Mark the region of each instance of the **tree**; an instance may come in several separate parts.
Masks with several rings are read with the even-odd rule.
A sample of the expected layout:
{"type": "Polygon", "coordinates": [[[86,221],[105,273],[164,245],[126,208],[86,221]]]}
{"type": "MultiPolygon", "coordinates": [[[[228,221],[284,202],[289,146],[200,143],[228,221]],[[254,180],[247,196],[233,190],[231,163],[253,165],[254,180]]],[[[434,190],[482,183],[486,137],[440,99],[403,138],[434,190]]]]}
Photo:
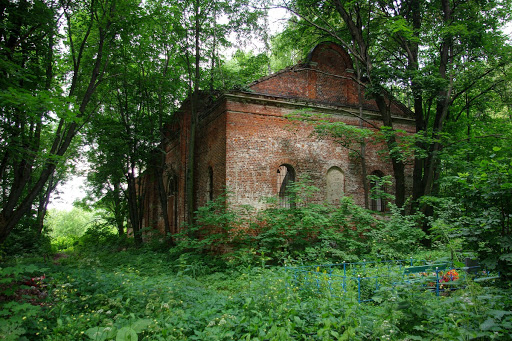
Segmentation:
{"type": "Polygon", "coordinates": [[[433,1],[411,0],[398,2],[380,1],[307,0],[286,2],[282,4],[299,18],[298,23],[300,28],[306,27],[343,45],[349,52],[367,80],[365,93],[377,103],[385,129],[392,133],[387,134],[387,143],[393,166],[396,190],[396,205],[401,206],[405,201],[404,165],[390,113],[388,98],[393,97],[412,104],[419,138],[416,147],[418,151],[415,157],[413,199],[417,199],[423,195],[438,192],[436,181],[440,173],[439,153],[442,148],[441,137],[447,121],[458,120],[457,110],[461,108],[469,109],[477,104],[477,100],[486,93],[495,91],[496,87],[488,85],[489,80],[497,81],[504,66],[510,62],[509,46],[500,30],[510,12],[510,2],[506,0],[485,2],[473,1],[433,1]]]}
{"type": "Polygon", "coordinates": [[[467,122],[462,121],[447,128],[453,133],[448,137],[440,157],[442,164],[442,172],[440,178],[440,198],[429,198],[437,209],[434,212],[434,231],[441,230],[444,225],[449,227],[447,237],[461,239],[465,251],[471,251],[487,269],[495,269],[499,271],[502,279],[506,282],[512,275],[512,204],[512,168],[510,163],[512,152],[510,147],[512,139],[512,125],[510,119],[510,111],[498,110],[497,105],[488,107],[479,117],[467,122]]]}
{"type": "Polygon", "coordinates": [[[125,165],[121,156],[117,153],[121,151],[119,144],[124,142],[121,140],[120,129],[110,120],[104,119],[100,116],[91,122],[88,127],[94,130],[94,133],[87,133],[87,139],[92,147],[87,153],[88,162],[91,166],[91,170],[87,174],[86,182],[87,184],[87,195],[82,204],[86,207],[92,207],[101,211],[105,211],[106,214],[113,217],[113,225],[115,225],[120,236],[125,234],[125,229],[127,213],[127,206],[124,199],[123,192],[125,165]]]}
{"type": "Polygon", "coordinates": [[[108,62],[109,44],[115,35],[113,24],[118,14],[117,0],[91,0],[78,3],[37,0],[31,1],[16,1],[2,2],[0,16],[2,23],[0,30],[0,51],[2,79],[0,86],[1,117],[0,122],[0,180],[2,191],[0,202],[0,243],[4,242],[18,222],[26,215],[30,214],[33,204],[44,190],[59,165],[64,163],[73,140],[94,109],[90,104],[100,84],[108,62]],[[61,37],[59,32],[66,32],[66,50],[60,47],[61,37]]]}
{"type": "MultiPolygon", "coordinates": [[[[122,234],[125,213],[134,233],[137,246],[142,243],[142,211],[149,208],[144,207],[144,173],[151,173],[158,186],[158,192],[162,207],[167,207],[167,193],[164,185],[165,167],[165,151],[160,147],[165,145],[166,137],[165,128],[173,113],[175,104],[182,100],[188,85],[181,80],[184,72],[183,36],[185,31],[181,26],[182,14],[179,6],[163,2],[149,1],[144,4],[131,6],[129,18],[114,44],[115,48],[114,58],[108,71],[101,108],[102,114],[92,121],[88,128],[89,144],[96,146],[89,151],[89,161],[94,166],[87,180],[92,187],[91,196],[100,199],[99,203],[114,214],[119,233],[122,234]]],[[[166,232],[170,234],[169,220],[166,211],[162,210],[166,232]]]]}

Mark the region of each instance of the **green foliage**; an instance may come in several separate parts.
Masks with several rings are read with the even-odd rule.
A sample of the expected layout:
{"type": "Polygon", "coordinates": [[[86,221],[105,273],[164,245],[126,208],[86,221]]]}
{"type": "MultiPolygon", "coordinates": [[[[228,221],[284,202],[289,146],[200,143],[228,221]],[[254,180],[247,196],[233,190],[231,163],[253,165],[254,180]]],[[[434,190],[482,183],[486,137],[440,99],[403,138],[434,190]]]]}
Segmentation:
{"type": "Polygon", "coordinates": [[[241,229],[247,223],[250,211],[249,207],[234,208],[227,204],[228,198],[228,193],[225,193],[210,201],[204,206],[199,208],[195,213],[196,216],[194,224],[185,225],[181,232],[174,237],[178,240],[178,250],[188,251],[193,250],[200,253],[211,251],[218,252],[221,248],[240,241],[245,238],[241,229]]]}
{"type": "Polygon", "coordinates": [[[229,193],[210,202],[196,212],[195,224],[186,226],[176,238],[178,245],[172,252],[178,254],[183,251],[210,254],[223,251],[225,260],[232,265],[281,264],[289,259],[300,259],[305,262],[332,262],[351,261],[365,258],[397,259],[409,256],[411,248],[416,248],[425,235],[417,226],[419,216],[403,216],[401,211],[393,206],[391,216],[376,216],[374,212],[366,210],[357,205],[348,197],[340,197],[340,203],[336,206],[314,203],[313,198],[318,189],[306,181],[292,184],[290,191],[293,202],[289,207],[283,207],[273,199],[268,199],[265,208],[256,212],[248,206],[238,208],[228,204],[229,193]]]}
{"type": "Polygon", "coordinates": [[[315,133],[320,137],[330,137],[345,148],[352,150],[357,150],[360,146],[360,144],[365,142],[365,140],[373,138],[375,136],[375,132],[371,130],[347,124],[343,122],[330,122],[322,121],[314,125],[315,133]]]}
{"type": "Polygon", "coordinates": [[[222,75],[224,79],[222,87],[229,90],[233,88],[240,88],[268,74],[268,70],[269,58],[265,53],[261,53],[255,56],[253,52],[245,52],[241,50],[238,50],[229,61],[222,65],[222,75]]]}
{"type": "Polygon", "coordinates": [[[512,264],[512,228],[510,224],[512,192],[510,189],[512,185],[512,174],[510,170],[510,159],[497,155],[502,149],[494,148],[494,153],[487,159],[475,164],[465,172],[446,179],[445,184],[451,187],[450,191],[457,189],[459,196],[450,198],[435,200],[438,215],[433,225],[436,230],[444,231],[445,236],[459,239],[464,250],[472,252],[485,267],[500,271],[505,281],[512,275],[510,271],[512,264]]]}
{"type": "Polygon", "coordinates": [[[45,270],[48,287],[48,305],[40,306],[2,306],[1,312],[8,311],[19,319],[19,323],[13,319],[11,324],[0,324],[10,339],[93,340],[279,340],[336,340],[340,339],[373,340],[415,340],[480,338],[485,339],[508,340],[512,326],[512,304],[510,289],[481,288],[476,285],[439,297],[413,286],[384,286],[373,296],[374,302],[359,304],[357,300],[357,286],[349,282],[346,294],[301,290],[295,290],[290,285],[290,273],[279,267],[243,267],[198,273],[193,278],[190,272],[179,271],[186,262],[190,266],[203,264],[200,257],[190,258],[179,265],[165,254],[137,248],[116,253],[95,251],[88,253],[84,250],[80,254],[72,255],[60,264],[43,270],[37,266],[24,264],[2,269],[2,274],[19,278],[24,274],[36,275],[45,270]]]}
{"type": "Polygon", "coordinates": [[[372,230],[368,235],[372,241],[372,255],[383,260],[392,259],[404,259],[410,254],[412,249],[418,252],[419,243],[425,239],[426,235],[424,231],[419,227],[423,217],[419,214],[413,215],[404,215],[402,211],[394,205],[391,205],[391,216],[385,217],[381,228],[372,230]]]}
{"type": "Polygon", "coordinates": [[[82,236],[85,232],[97,219],[94,212],[90,212],[76,207],[73,207],[70,211],[53,209],[49,210],[46,222],[46,227],[52,238],[65,237],[76,238],[82,236]]]}
{"type": "Polygon", "coordinates": [[[392,184],[391,176],[387,175],[388,176],[380,176],[371,174],[367,176],[368,180],[372,185],[370,191],[370,198],[375,200],[380,199],[386,202],[391,202],[394,198],[394,196],[386,191],[386,188],[389,188],[392,184]]]}
{"type": "Polygon", "coordinates": [[[29,255],[46,256],[51,253],[51,239],[47,232],[39,233],[36,227],[37,223],[35,217],[28,216],[23,218],[17,226],[13,230],[9,237],[0,247],[0,257],[7,255],[16,255],[21,257],[29,255]]]}
{"type": "Polygon", "coordinates": [[[437,232],[442,231],[443,238],[457,241],[462,249],[468,252],[487,268],[499,270],[505,283],[512,274],[512,227],[511,223],[512,209],[512,184],[510,136],[510,120],[499,117],[482,117],[478,120],[464,123],[468,125],[465,134],[455,135],[441,157],[446,168],[440,181],[441,191],[441,198],[426,198],[435,209],[433,225],[437,232]],[[482,135],[487,131],[492,130],[497,135],[482,135]]]}
{"type": "Polygon", "coordinates": [[[45,229],[51,238],[52,245],[55,251],[62,251],[73,247],[77,245],[78,241],[86,232],[91,227],[99,223],[99,219],[96,213],[89,211],[87,211],[77,207],[73,207],[70,211],[53,209],[49,210],[46,220],[45,229]]]}
{"type": "Polygon", "coordinates": [[[45,289],[43,273],[49,269],[41,268],[37,265],[20,263],[12,266],[4,266],[0,267],[0,334],[4,340],[24,340],[23,334],[34,333],[37,329],[33,321],[41,314],[42,310],[41,301],[43,300],[39,297],[45,297],[46,293],[45,289]]]}
{"type": "Polygon", "coordinates": [[[77,239],[74,243],[78,248],[80,250],[90,250],[88,251],[96,250],[100,251],[107,250],[111,250],[111,251],[125,248],[133,245],[133,239],[129,238],[125,235],[120,236],[118,235],[115,227],[105,222],[96,222],[89,227],[81,237],[77,239]]]}

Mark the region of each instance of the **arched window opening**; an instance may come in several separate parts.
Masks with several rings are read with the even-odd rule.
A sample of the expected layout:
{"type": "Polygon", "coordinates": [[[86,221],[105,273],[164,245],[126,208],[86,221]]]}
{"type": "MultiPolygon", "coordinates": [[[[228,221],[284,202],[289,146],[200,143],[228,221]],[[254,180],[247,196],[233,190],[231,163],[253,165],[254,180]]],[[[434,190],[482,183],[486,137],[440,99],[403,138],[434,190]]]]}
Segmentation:
{"type": "Polygon", "coordinates": [[[281,207],[289,208],[294,206],[293,194],[290,189],[291,189],[291,185],[295,182],[295,171],[293,167],[289,165],[281,165],[277,171],[277,189],[279,196],[279,200],[281,207]]]}
{"type": "Polygon", "coordinates": [[[380,212],[384,212],[386,209],[386,204],[385,199],[386,189],[385,185],[383,181],[384,175],[382,172],[377,170],[372,173],[370,177],[370,191],[371,201],[370,205],[371,210],[380,212]]]}
{"type": "Polygon", "coordinates": [[[178,183],[177,178],[175,175],[171,175],[168,180],[167,187],[167,192],[168,196],[174,196],[177,194],[178,188],[178,183]]]}
{"type": "Polygon", "coordinates": [[[212,201],[214,197],[214,188],[213,175],[213,171],[212,167],[208,167],[207,189],[206,196],[206,201],[212,201]]]}
{"type": "Polygon", "coordinates": [[[340,199],[344,193],[344,185],[345,179],[343,171],[337,167],[331,167],[327,173],[326,180],[327,184],[326,191],[326,199],[329,204],[333,204],[335,205],[340,203],[340,199]]]}

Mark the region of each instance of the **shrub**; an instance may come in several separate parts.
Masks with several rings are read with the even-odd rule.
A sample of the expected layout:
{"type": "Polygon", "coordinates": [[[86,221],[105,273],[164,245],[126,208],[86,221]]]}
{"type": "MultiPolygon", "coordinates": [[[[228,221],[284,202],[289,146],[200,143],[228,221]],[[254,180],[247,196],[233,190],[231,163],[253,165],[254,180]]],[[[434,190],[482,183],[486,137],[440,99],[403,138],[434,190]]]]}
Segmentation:
{"type": "Polygon", "coordinates": [[[5,242],[0,247],[0,257],[5,255],[10,256],[23,256],[29,254],[35,255],[41,257],[50,255],[52,251],[51,243],[47,231],[44,230],[39,234],[37,223],[35,217],[25,217],[14,228],[5,242]]]}
{"type": "Polygon", "coordinates": [[[77,247],[83,250],[102,250],[126,248],[127,247],[133,245],[133,239],[125,235],[123,236],[119,236],[115,228],[107,223],[97,222],[89,227],[85,232],[75,243],[77,247]]]}
{"type": "Polygon", "coordinates": [[[378,217],[369,211],[355,204],[350,197],[340,197],[340,204],[336,206],[313,203],[311,199],[317,189],[306,182],[293,183],[291,196],[294,201],[291,207],[281,207],[275,199],[268,199],[266,208],[257,212],[247,207],[235,208],[227,204],[227,196],[220,197],[196,211],[196,223],[186,226],[175,238],[178,245],[172,252],[178,255],[182,252],[215,253],[225,253],[224,259],[233,265],[268,264],[282,264],[289,259],[299,259],[304,262],[329,262],[356,261],[373,253],[377,258],[401,258],[409,256],[411,250],[416,247],[425,235],[420,229],[416,227],[418,216],[402,216],[400,210],[393,206],[391,216],[378,217]]]}
{"type": "Polygon", "coordinates": [[[404,259],[410,256],[412,250],[418,251],[419,242],[427,236],[422,229],[418,227],[423,218],[422,214],[410,215],[403,215],[398,207],[391,205],[391,215],[380,221],[379,228],[372,229],[369,233],[372,243],[372,248],[371,253],[381,259],[404,259]]]}

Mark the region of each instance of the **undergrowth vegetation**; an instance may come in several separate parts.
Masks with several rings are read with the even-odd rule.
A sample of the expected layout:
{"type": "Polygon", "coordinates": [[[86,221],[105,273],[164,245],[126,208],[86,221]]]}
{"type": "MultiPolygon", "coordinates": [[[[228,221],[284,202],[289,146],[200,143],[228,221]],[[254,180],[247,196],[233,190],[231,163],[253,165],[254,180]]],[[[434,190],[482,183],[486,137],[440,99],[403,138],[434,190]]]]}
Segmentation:
{"type": "Polygon", "coordinates": [[[176,260],[170,253],[156,252],[148,248],[120,251],[113,255],[111,251],[97,251],[92,244],[90,249],[78,249],[69,257],[46,263],[16,263],[1,269],[3,280],[1,292],[2,305],[0,325],[0,335],[7,340],[441,340],[491,339],[504,340],[510,339],[512,324],[512,291],[506,288],[482,287],[473,283],[444,297],[437,297],[430,292],[411,286],[386,286],[377,291],[372,302],[358,304],[356,287],[351,286],[341,298],[293,289],[289,285],[289,275],[283,267],[240,266],[232,267],[211,258],[182,256],[176,260]]]}
{"type": "Polygon", "coordinates": [[[197,212],[196,224],[184,227],[181,234],[172,236],[176,245],[169,249],[166,238],[147,239],[142,248],[135,248],[131,238],[117,236],[114,230],[103,224],[91,224],[85,232],[56,248],[55,244],[42,255],[36,248],[33,254],[4,258],[0,270],[0,339],[11,340],[355,340],[508,340],[512,338],[512,289],[507,281],[491,280],[479,283],[463,281],[453,290],[437,297],[426,287],[398,281],[383,281],[380,287],[358,286],[348,280],[347,286],[337,292],[308,290],[292,285],[290,266],[397,259],[423,259],[432,263],[448,259],[460,266],[463,257],[475,255],[461,252],[464,241],[462,236],[453,234],[453,215],[441,215],[430,219],[432,247],[421,247],[426,235],[421,228],[422,215],[405,216],[395,207],[387,215],[375,215],[354,204],[349,198],[343,198],[338,207],[315,204],[310,200],[316,189],[300,182],[294,189],[294,206],[282,209],[276,202],[268,202],[268,208],[257,212],[248,207],[226,205],[229,195],[214,200],[197,212]],[[368,302],[360,303],[361,291],[368,302]]]}

